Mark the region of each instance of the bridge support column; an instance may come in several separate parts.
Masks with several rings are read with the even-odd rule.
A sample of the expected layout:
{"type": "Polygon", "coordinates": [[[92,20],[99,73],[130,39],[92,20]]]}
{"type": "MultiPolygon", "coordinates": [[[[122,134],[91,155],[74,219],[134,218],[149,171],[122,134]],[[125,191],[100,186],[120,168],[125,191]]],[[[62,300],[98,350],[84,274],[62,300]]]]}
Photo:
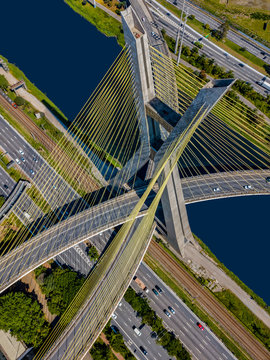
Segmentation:
{"type": "MultiPolygon", "coordinates": [[[[179,171],[177,167],[175,167],[171,175],[167,185],[163,193],[161,200],[167,231],[167,237],[170,244],[173,248],[183,256],[184,256],[184,249],[185,245],[189,242],[193,242],[194,240],[190,227],[189,223],[184,199],[182,189],[180,176],[179,171]]],[[[165,177],[169,171],[169,166],[167,165],[164,170],[163,175],[161,179],[165,177]]]]}

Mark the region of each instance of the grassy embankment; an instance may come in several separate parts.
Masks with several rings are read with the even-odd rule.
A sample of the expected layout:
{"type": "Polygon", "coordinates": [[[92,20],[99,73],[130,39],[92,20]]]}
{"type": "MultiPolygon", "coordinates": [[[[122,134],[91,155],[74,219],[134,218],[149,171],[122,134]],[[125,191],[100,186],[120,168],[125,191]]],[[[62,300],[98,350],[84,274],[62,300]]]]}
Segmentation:
{"type": "Polygon", "coordinates": [[[265,15],[270,15],[269,6],[269,0],[257,0],[249,1],[248,6],[246,5],[247,1],[237,0],[224,1],[216,0],[193,0],[193,2],[197,4],[210,13],[220,18],[226,19],[236,28],[244,32],[250,36],[255,37],[259,40],[263,40],[266,44],[270,45],[270,25],[268,20],[268,25],[266,30],[263,29],[265,21],[262,19],[256,19],[251,17],[251,13],[259,12],[265,15]],[[268,11],[267,9],[268,4],[268,11]]]}
{"type": "MultiPolygon", "coordinates": [[[[222,41],[218,41],[210,35],[208,39],[223,49],[227,52],[238,58],[240,62],[244,62],[264,74],[268,74],[267,73],[264,67],[268,65],[261,59],[252,54],[247,51],[239,50],[242,48],[231,41],[227,39],[223,42],[222,41]]],[[[209,34],[209,30],[206,30],[201,22],[196,19],[188,19],[187,24],[204,36],[209,34]]],[[[165,0],[156,0],[159,2],[165,7],[173,13],[180,18],[181,14],[181,10],[180,10],[175,6],[169,3],[165,0]]]]}
{"type": "Polygon", "coordinates": [[[88,21],[94,25],[98,30],[104,34],[109,37],[116,37],[117,41],[120,46],[124,47],[125,43],[124,38],[122,26],[118,21],[110,16],[98,7],[94,9],[92,5],[88,3],[83,6],[81,1],[71,0],[64,0],[66,4],[67,4],[76,12],[82,16],[88,21]]]}
{"type": "Polygon", "coordinates": [[[47,107],[57,118],[67,125],[69,124],[67,117],[62,112],[46,95],[33,84],[17,66],[9,62],[8,61],[5,57],[1,55],[1,59],[2,57],[8,65],[10,70],[10,73],[19,80],[24,80],[28,89],[29,93],[33,95],[47,107]]]}

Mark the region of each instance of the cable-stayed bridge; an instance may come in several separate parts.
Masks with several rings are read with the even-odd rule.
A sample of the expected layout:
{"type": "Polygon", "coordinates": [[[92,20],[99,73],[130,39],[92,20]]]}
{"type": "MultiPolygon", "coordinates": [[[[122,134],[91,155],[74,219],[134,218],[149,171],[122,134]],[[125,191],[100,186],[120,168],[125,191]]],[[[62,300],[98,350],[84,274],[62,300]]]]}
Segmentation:
{"type": "Polygon", "coordinates": [[[49,158],[65,181],[69,181],[69,169],[77,179],[72,191],[64,182],[59,183],[58,194],[47,192],[48,183],[54,183],[59,176],[56,171],[47,180],[47,169],[42,170],[34,180],[37,184],[42,179],[40,202],[47,203],[50,209],[46,215],[22,227],[15,238],[8,238],[2,246],[0,284],[2,290],[39,265],[62,251],[107,229],[123,224],[101,257],[98,263],[36,357],[69,359],[81,358],[94,341],[108,320],[128,285],[146,250],[155,226],[154,221],[157,208],[161,200],[169,241],[177,250],[183,252],[186,243],[194,240],[190,230],[185,207],[184,192],[190,202],[221,196],[231,196],[235,194],[270,193],[269,186],[266,180],[269,174],[269,127],[258,117],[227,94],[234,80],[218,80],[206,83],[184,67],[177,67],[169,57],[149,45],[147,34],[140,19],[130,7],[123,14],[123,25],[127,45],[70,127],[69,131],[49,158]],[[100,189],[90,194],[83,193],[80,184],[80,166],[100,185],[100,189]],[[74,171],[74,161],[78,164],[74,171]],[[150,110],[146,111],[146,103],[150,110]]]}

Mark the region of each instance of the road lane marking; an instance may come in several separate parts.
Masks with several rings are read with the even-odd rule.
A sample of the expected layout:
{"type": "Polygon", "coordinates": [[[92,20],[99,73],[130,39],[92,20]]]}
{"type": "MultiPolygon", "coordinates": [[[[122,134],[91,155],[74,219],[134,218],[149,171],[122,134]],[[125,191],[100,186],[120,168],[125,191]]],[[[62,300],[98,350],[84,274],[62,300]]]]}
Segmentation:
{"type": "Polygon", "coordinates": [[[181,334],[185,336],[184,332],[183,331],[179,329],[179,330],[181,333],[181,334]]]}
{"type": "Polygon", "coordinates": [[[184,326],[183,326],[186,331],[189,332],[189,330],[184,326]]]}
{"type": "Polygon", "coordinates": [[[207,346],[208,344],[203,338],[202,340],[207,346]]]}
{"type": "Polygon", "coordinates": [[[222,354],[227,360],[227,356],[223,353],[222,354]]]}
{"type": "Polygon", "coordinates": [[[203,345],[200,343],[199,346],[203,349],[205,349],[203,345]]]}
{"type": "Polygon", "coordinates": [[[129,318],[127,319],[131,322],[133,321],[129,318]]]}
{"type": "Polygon", "coordinates": [[[193,324],[195,322],[190,318],[190,320],[193,324]]]}
{"type": "Polygon", "coordinates": [[[150,278],[152,277],[147,273],[146,272],[146,276],[150,278]]]}
{"type": "Polygon", "coordinates": [[[162,356],[158,351],[158,355],[161,357],[162,356]]]}
{"type": "Polygon", "coordinates": [[[210,341],[211,341],[209,337],[207,335],[206,338],[210,341]]]}
{"type": "Polygon", "coordinates": [[[176,302],[175,304],[179,309],[179,306],[176,302]]]}
{"type": "Polygon", "coordinates": [[[195,350],[196,349],[200,354],[201,352],[198,348],[194,346],[195,350]]]}
{"type": "Polygon", "coordinates": [[[185,323],[190,327],[191,329],[191,325],[189,323],[185,323]]]}

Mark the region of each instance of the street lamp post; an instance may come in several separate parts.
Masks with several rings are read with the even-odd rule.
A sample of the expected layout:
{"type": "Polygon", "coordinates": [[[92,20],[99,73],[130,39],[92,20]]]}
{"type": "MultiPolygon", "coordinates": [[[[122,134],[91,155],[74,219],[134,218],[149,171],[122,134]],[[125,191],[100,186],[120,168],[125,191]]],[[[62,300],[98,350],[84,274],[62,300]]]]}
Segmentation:
{"type": "Polygon", "coordinates": [[[183,2],[180,21],[180,26],[178,30],[176,41],[175,48],[175,52],[174,52],[176,55],[178,46],[180,36],[181,26],[183,25],[182,22],[183,15],[184,11],[185,2],[186,0],[183,1],[183,2]]]}
{"type": "Polygon", "coordinates": [[[182,31],[182,35],[179,51],[177,61],[177,65],[179,65],[181,54],[182,49],[183,41],[185,30],[186,25],[188,16],[188,8],[185,15],[185,18],[184,25],[182,31]]]}

